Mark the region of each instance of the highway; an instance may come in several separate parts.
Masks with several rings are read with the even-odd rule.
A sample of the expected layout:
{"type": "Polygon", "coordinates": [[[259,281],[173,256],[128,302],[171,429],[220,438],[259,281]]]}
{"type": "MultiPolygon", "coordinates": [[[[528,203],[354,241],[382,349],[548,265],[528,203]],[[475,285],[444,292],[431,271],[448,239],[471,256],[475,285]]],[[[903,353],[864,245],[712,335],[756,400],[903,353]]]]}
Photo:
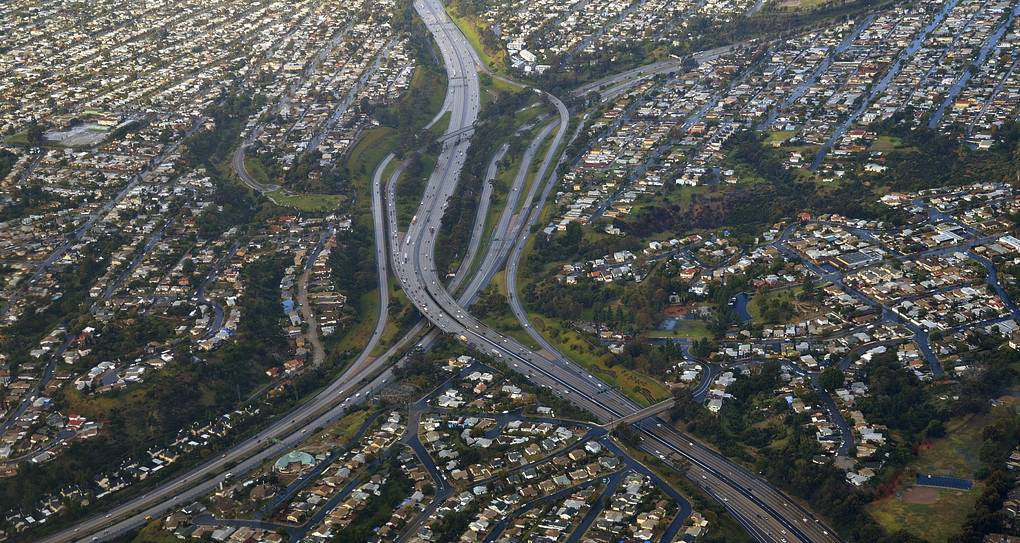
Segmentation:
{"type": "Polygon", "coordinates": [[[509,145],[505,143],[497,149],[491,158],[483,181],[483,185],[467,250],[449,287],[450,290],[456,292],[462,282],[468,275],[474,264],[481,242],[487,217],[491,202],[494,180],[498,172],[499,163],[509,150],[509,145]]]}
{"type": "MultiPolygon", "coordinates": [[[[545,125],[531,142],[523,154],[517,173],[507,195],[504,207],[492,231],[492,238],[488,251],[476,273],[463,291],[462,305],[468,305],[481,293],[501,267],[506,258],[512,244],[523,224],[517,211],[525,186],[526,179],[535,155],[542,143],[557,125],[556,122],[545,125]]],[[[537,173],[525,199],[523,210],[527,210],[533,200],[546,164],[555,150],[554,145],[550,145],[544,164],[537,173]]],[[[455,281],[450,284],[449,291],[456,291],[459,284],[455,281]]]]}
{"type": "MultiPolygon", "coordinates": [[[[592,91],[597,91],[605,97],[618,94],[646,80],[658,75],[682,71],[684,63],[682,59],[669,59],[641,66],[600,79],[580,86],[569,93],[575,96],[583,96],[592,91]]],[[[692,57],[696,62],[700,63],[715,59],[749,44],[748,41],[735,44],[722,46],[694,53],[692,57]]]]}
{"type": "MultiPolygon", "coordinates": [[[[116,537],[137,528],[146,522],[146,517],[157,517],[200,497],[215,489],[230,474],[242,474],[284,454],[310,435],[314,428],[323,427],[341,418],[348,408],[368,398],[372,393],[381,389],[392,376],[389,361],[425,328],[417,325],[408,336],[381,356],[375,358],[371,354],[378,344],[386,324],[389,293],[386,280],[388,273],[385,235],[376,235],[377,272],[380,283],[380,311],[373,334],[365,348],[340,377],[315,396],[266,428],[217,457],[163,483],[143,494],[114,507],[102,514],[88,518],[70,528],[40,539],[40,543],[61,543],[75,541],[99,541],[116,537]]],[[[373,178],[372,205],[376,231],[383,230],[381,183],[382,174],[393,156],[389,156],[376,168],[373,178]]]]}
{"type": "MultiPolygon", "coordinates": [[[[641,409],[635,403],[556,353],[547,342],[542,343],[550,358],[535,353],[511,338],[500,335],[470,315],[443,286],[435,268],[434,253],[435,241],[447,200],[456,188],[466,151],[466,141],[445,142],[417,213],[402,242],[394,248],[394,266],[405,292],[427,318],[441,330],[455,335],[479,350],[501,359],[538,385],[546,387],[592,413],[602,421],[611,421],[631,414],[641,409]]],[[[633,425],[642,433],[644,448],[663,459],[678,456],[693,466],[692,477],[697,477],[759,541],[837,542],[838,537],[801,507],[760,478],[708,448],[652,419],[646,419],[633,425]]],[[[452,99],[448,102],[452,115],[448,131],[459,131],[473,124],[478,112],[478,78],[463,71],[473,58],[470,46],[447,18],[437,0],[420,0],[415,4],[439,44],[451,81],[464,82],[456,87],[451,85],[452,99]]],[[[533,224],[541,208],[541,202],[533,208],[527,224],[533,224]]],[[[558,137],[562,138],[567,123],[564,109],[560,111],[563,119],[558,137]]],[[[494,272],[483,265],[478,275],[494,272]]],[[[523,324],[532,334],[531,325],[525,320],[523,324]]],[[[552,187],[547,183],[545,193],[552,187]]]]}
{"type": "MultiPolygon", "coordinates": [[[[285,453],[309,436],[314,428],[325,426],[342,417],[347,408],[362,401],[381,388],[392,376],[391,360],[425,332],[427,325],[421,322],[381,356],[372,356],[385,327],[389,302],[386,229],[382,199],[382,174],[393,157],[387,157],[376,169],[373,178],[372,205],[376,244],[377,270],[380,286],[380,310],[375,329],[369,343],[344,374],[311,399],[259,432],[220,455],[102,513],[85,519],[72,527],[39,539],[41,543],[106,540],[126,533],[144,524],[147,518],[158,517],[213,490],[229,475],[241,474],[285,453]]],[[[474,73],[474,61],[447,64],[449,82],[446,103],[451,113],[451,130],[469,128],[477,117],[479,105],[478,81],[474,73]]],[[[445,58],[450,58],[456,36],[460,38],[459,50],[463,51],[467,44],[439,6],[419,3],[416,7],[435,35],[445,58]]],[[[469,143],[466,137],[445,143],[442,163],[448,167],[455,162],[459,172],[469,143]]],[[[243,145],[233,157],[233,167],[244,182],[261,192],[267,190],[250,177],[244,167],[243,145]]],[[[435,336],[434,332],[421,340],[426,343],[435,336]]]]}
{"type": "MultiPolygon", "coordinates": [[[[70,529],[39,540],[45,543],[113,538],[141,525],[147,516],[157,517],[214,489],[228,472],[238,475],[288,451],[316,429],[338,419],[349,405],[359,402],[381,388],[391,376],[390,359],[422,334],[428,325],[419,322],[405,337],[380,357],[371,357],[385,326],[388,301],[386,244],[392,243],[393,269],[409,298],[439,330],[458,336],[477,349],[503,360],[508,366],[594,414],[605,423],[637,412],[640,406],[547,347],[545,357],[492,330],[466,312],[464,306],[472,295],[470,286],[456,301],[438,278],[433,257],[435,240],[448,199],[455,190],[471,138],[446,139],[414,220],[403,237],[397,235],[394,218],[383,211],[382,173],[392,157],[377,166],[372,185],[372,205],[376,244],[377,269],[380,282],[380,314],[371,341],[343,375],[310,400],[220,456],[102,514],[85,520],[70,529]]],[[[680,459],[692,466],[688,475],[724,504],[758,541],[839,542],[837,537],[802,508],[753,474],[710,449],[650,418],[632,425],[642,434],[642,448],[670,463],[680,459]]],[[[478,116],[480,101],[475,52],[445,12],[439,0],[416,0],[414,5],[439,46],[447,71],[449,83],[444,107],[451,113],[447,133],[469,134],[478,116]]],[[[514,240],[514,247],[522,247],[555,182],[555,175],[545,176],[566,134],[568,118],[565,106],[549,94],[560,115],[557,132],[524,205],[528,219],[507,225],[507,238],[514,240]],[[541,186],[542,197],[534,199],[541,186]]],[[[477,275],[491,277],[501,264],[501,258],[486,258],[477,275]]],[[[514,276],[520,253],[518,248],[510,260],[514,276]]],[[[431,332],[418,344],[427,344],[436,334],[431,332]]],[[[526,321],[524,327],[537,335],[526,321]]]]}
{"type": "MultiPolygon", "coordinates": [[[[643,449],[682,471],[683,467],[672,460],[678,457],[694,466],[689,476],[719,500],[756,540],[763,541],[807,541],[829,542],[839,541],[832,530],[814,521],[814,517],[782,493],[776,490],[763,480],[688,436],[680,434],[652,417],[632,426],[643,433],[643,449]]],[[[641,408],[620,393],[605,386],[580,370],[531,325],[518,293],[516,283],[520,260],[526,241],[526,236],[517,241],[507,266],[506,278],[511,309],[531,338],[539,344],[551,361],[544,360],[547,368],[557,375],[559,383],[566,382],[587,390],[587,394],[569,387],[562,389],[568,399],[599,416],[600,420],[607,422],[631,415],[641,408]],[[607,401],[607,396],[615,396],[611,404],[621,407],[607,416],[599,415],[598,408],[607,401]]],[[[535,222],[544,203],[544,197],[528,222],[526,230],[535,222]]],[[[546,196],[555,183],[550,181],[546,187],[546,196]]]]}

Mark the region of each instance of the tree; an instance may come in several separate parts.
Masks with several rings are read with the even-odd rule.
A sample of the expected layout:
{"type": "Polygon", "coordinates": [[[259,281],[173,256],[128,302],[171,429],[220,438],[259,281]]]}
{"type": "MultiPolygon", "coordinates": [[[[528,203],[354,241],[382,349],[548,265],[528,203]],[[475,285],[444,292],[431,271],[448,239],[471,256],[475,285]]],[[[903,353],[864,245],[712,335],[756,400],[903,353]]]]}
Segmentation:
{"type": "Polygon", "coordinates": [[[844,373],[837,366],[830,366],[821,372],[819,376],[819,384],[826,390],[831,391],[842,386],[845,379],[844,373]]]}
{"type": "Polygon", "coordinates": [[[929,438],[939,438],[945,436],[946,431],[943,423],[939,420],[933,418],[926,427],[924,433],[929,438]]]}
{"type": "Polygon", "coordinates": [[[38,146],[43,144],[43,128],[39,125],[38,120],[32,119],[29,124],[26,131],[26,140],[32,145],[38,146]]]}

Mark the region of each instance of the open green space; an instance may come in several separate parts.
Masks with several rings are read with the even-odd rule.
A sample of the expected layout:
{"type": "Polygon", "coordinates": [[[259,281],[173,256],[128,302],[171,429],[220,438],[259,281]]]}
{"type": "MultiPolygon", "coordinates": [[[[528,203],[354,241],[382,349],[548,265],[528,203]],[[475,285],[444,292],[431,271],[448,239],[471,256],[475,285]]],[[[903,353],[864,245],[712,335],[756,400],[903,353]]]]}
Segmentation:
{"type": "Polygon", "coordinates": [[[435,137],[438,137],[445,133],[449,126],[451,116],[451,112],[445,111],[439,118],[429,129],[430,133],[435,137]]]}
{"type": "Polygon", "coordinates": [[[414,153],[407,159],[405,168],[397,179],[395,191],[397,225],[402,228],[410,223],[419,206],[426,187],[437,162],[438,157],[428,151],[414,153]]]}
{"type": "Polygon", "coordinates": [[[491,69],[500,72],[506,72],[506,52],[490,44],[486,44],[481,32],[487,32],[486,23],[473,16],[460,15],[455,7],[451,6],[446,10],[476,52],[483,63],[491,69]]]}
{"type": "Polygon", "coordinates": [[[332,440],[345,444],[349,443],[360,428],[373,413],[371,409],[360,409],[346,415],[339,421],[324,431],[320,437],[328,437],[332,440]]]}
{"type": "Polygon", "coordinates": [[[355,325],[343,338],[337,346],[336,350],[341,352],[346,350],[359,351],[367,344],[374,330],[379,309],[379,293],[374,290],[360,294],[356,299],[357,310],[359,317],[355,325]]]}
{"type": "Polygon", "coordinates": [[[644,406],[669,398],[671,392],[663,383],[649,376],[622,366],[611,364],[612,358],[604,346],[591,343],[577,331],[566,327],[553,319],[549,319],[535,313],[529,313],[529,318],[532,324],[554,347],[562,352],[572,360],[580,364],[597,377],[620,390],[629,397],[644,406]]]}
{"type": "MultiPolygon", "coordinates": [[[[442,106],[446,89],[445,76],[437,71],[420,68],[414,72],[409,88],[404,97],[398,104],[377,112],[383,125],[361,131],[357,141],[345,157],[344,167],[352,182],[355,192],[360,199],[369,197],[369,187],[375,167],[389,154],[408,147],[422,128],[431,121],[442,106]]],[[[333,195],[290,193],[275,191],[266,195],[279,205],[293,207],[302,211],[318,212],[331,210],[343,202],[333,195]]],[[[273,183],[258,160],[246,159],[246,165],[253,177],[261,183],[273,183]]],[[[431,129],[433,133],[442,133],[449,124],[449,113],[439,119],[431,129]]],[[[355,215],[361,223],[368,224],[368,206],[364,206],[355,215]]]]}
{"type": "Polygon", "coordinates": [[[3,140],[5,144],[14,145],[29,145],[28,132],[26,131],[22,131],[13,134],[7,137],[3,140]]]}
{"type": "Polygon", "coordinates": [[[253,178],[259,183],[263,185],[271,184],[272,182],[263,162],[257,158],[252,156],[245,156],[244,159],[245,168],[249,174],[253,178]]]}
{"type": "Polygon", "coordinates": [[[372,353],[373,356],[379,356],[403,336],[418,319],[420,315],[394,277],[389,281],[390,294],[389,315],[378,345],[372,353]]]}
{"type": "Polygon", "coordinates": [[[483,73],[479,77],[481,106],[484,107],[494,102],[501,96],[507,94],[520,92],[524,87],[512,83],[504,79],[483,73]]]}
{"type": "Polygon", "coordinates": [[[537,350],[541,347],[530,337],[513,314],[506,296],[506,270],[496,273],[489,285],[482,293],[479,299],[472,308],[472,313],[478,315],[485,324],[490,327],[512,337],[523,345],[533,350],[537,350]]]}
{"type": "Polygon", "coordinates": [[[797,132],[792,130],[787,131],[783,130],[774,130],[768,132],[766,137],[763,143],[771,145],[785,141],[794,135],[797,132]]]}
{"type": "Polygon", "coordinates": [[[778,324],[785,323],[797,317],[799,312],[796,304],[798,295],[804,290],[800,287],[792,287],[757,293],[753,295],[747,306],[748,312],[756,323],[771,323],[778,324]]]}
{"type": "Polygon", "coordinates": [[[274,191],[266,193],[266,196],[277,205],[295,208],[300,211],[311,212],[328,212],[333,210],[337,210],[346,199],[343,195],[307,193],[292,193],[283,189],[279,189],[274,191]]]}
{"type": "Polygon", "coordinates": [[[526,175],[524,184],[521,190],[522,194],[518,201],[515,209],[515,213],[521,213],[526,202],[526,196],[531,189],[533,184],[537,181],[537,175],[552,142],[554,137],[554,132],[550,132],[539,146],[533,158],[528,171],[526,175]]]}
{"type": "Polygon", "coordinates": [[[144,526],[131,541],[138,543],[179,543],[179,541],[173,533],[162,528],[162,519],[154,519],[144,526]]]}
{"type": "Polygon", "coordinates": [[[644,334],[649,338],[688,338],[693,341],[705,339],[710,341],[714,336],[708,326],[707,322],[700,320],[694,320],[680,319],[673,330],[654,330],[644,334]]]}
{"type": "Polygon", "coordinates": [[[966,479],[973,478],[982,465],[978,456],[983,442],[982,432],[992,418],[988,415],[971,415],[951,420],[946,426],[947,436],[922,445],[916,457],[903,471],[900,482],[893,493],[868,505],[868,513],[890,533],[901,529],[932,542],[946,542],[959,532],[967,516],[971,512],[983,489],[983,484],[978,480],[970,491],[964,491],[919,487],[913,484],[917,473],[958,477],[966,479]]]}
{"type": "Polygon", "coordinates": [[[375,166],[380,162],[394,149],[398,139],[396,130],[389,127],[377,127],[362,132],[361,136],[350,152],[346,162],[351,173],[356,177],[362,177],[369,181],[375,166]]]}
{"type": "Polygon", "coordinates": [[[780,0],[776,5],[778,9],[782,10],[805,11],[811,11],[825,6],[831,3],[833,3],[832,0],[780,0]]]}
{"type": "Polygon", "coordinates": [[[895,150],[904,149],[904,146],[901,138],[889,135],[879,135],[871,145],[870,150],[877,152],[890,152],[895,150]]]}
{"type": "MultiPolygon", "coordinates": [[[[487,253],[492,240],[492,233],[504,209],[509,196],[509,191],[521,165],[523,152],[512,153],[508,151],[498,165],[496,173],[492,181],[493,187],[489,206],[484,221],[477,259],[472,264],[470,271],[474,272],[481,264],[482,260],[481,256],[487,253]]],[[[547,109],[540,106],[530,107],[514,118],[515,128],[520,129],[547,109]]],[[[540,127],[533,127],[519,137],[525,148],[540,128],[540,127]]]]}

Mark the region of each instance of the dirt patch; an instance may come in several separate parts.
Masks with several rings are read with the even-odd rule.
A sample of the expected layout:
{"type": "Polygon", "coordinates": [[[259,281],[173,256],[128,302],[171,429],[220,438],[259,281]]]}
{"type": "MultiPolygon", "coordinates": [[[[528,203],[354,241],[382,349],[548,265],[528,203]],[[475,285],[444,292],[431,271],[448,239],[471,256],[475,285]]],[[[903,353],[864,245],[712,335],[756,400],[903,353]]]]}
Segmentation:
{"type": "Polygon", "coordinates": [[[938,490],[933,488],[921,487],[914,486],[905,490],[901,499],[907,503],[913,504],[930,505],[938,502],[939,495],[938,490]]]}

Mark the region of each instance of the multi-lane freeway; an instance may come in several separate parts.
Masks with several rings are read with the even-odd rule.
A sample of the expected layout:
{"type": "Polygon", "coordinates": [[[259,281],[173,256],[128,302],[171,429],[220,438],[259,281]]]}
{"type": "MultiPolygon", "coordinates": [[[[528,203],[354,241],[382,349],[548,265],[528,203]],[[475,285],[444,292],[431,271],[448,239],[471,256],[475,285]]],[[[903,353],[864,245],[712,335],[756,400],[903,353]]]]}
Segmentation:
{"type": "MultiPolygon", "coordinates": [[[[391,157],[375,170],[372,201],[381,302],[379,319],[370,343],[344,374],[320,393],[262,431],[215,458],[99,516],[92,517],[67,530],[41,540],[45,542],[110,539],[137,527],[145,521],[210,491],[232,473],[243,473],[289,450],[315,429],[339,418],[347,407],[370,396],[391,378],[391,359],[414,340],[426,345],[436,333],[422,337],[427,325],[420,323],[381,356],[372,356],[386,322],[388,254],[392,257],[392,268],[406,293],[420,311],[438,330],[458,336],[482,352],[501,359],[538,385],[549,388],[608,423],[641,410],[637,404],[561,355],[542,337],[543,355],[485,326],[464,309],[477,290],[474,282],[455,300],[438,276],[433,258],[436,237],[447,202],[455,189],[470,144],[468,135],[480,112],[480,93],[476,69],[482,67],[468,42],[449,18],[438,0],[416,0],[414,6],[434,37],[446,66],[449,83],[443,109],[451,114],[447,133],[460,136],[446,139],[415,218],[401,237],[391,210],[388,218],[382,199],[382,174],[391,157]]],[[[757,541],[838,542],[838,537],[799,505],[757,476],[689,437],[678,433],[653,417],[633,424],[641,436],[643,449],[667,462],[690,466],[688,476],[719,500],[757,541]]],[[[523,220],[509,221],[500,231],[506,243],[494,244],[488,250],[498,256],[484,259],[476,274],[491,278],[513,247],[509,270],[515,275],[520,250],[555,181],[555,175],[546,175],[557,152],[561,148],[569,122],[565,106],[553,97],[546,95],[559,112],[557,131],[524,204],[523,220]]],[[[542,336],[532,330],[515,294],[514,311],[537,340],[542,336]]]]}
{"type": "MultiPolygon", "coordinates": [[[[466,141],[445,143],[415,218],[395,252],[395,269],[408,296],[428,319],[441,330],[456,335],[483,352],[502,359],[514,369],[526,375],[536,384],[550,388],[606,422],[632,414],[640,409],[634,402],[555,352],[547,342],[543,344],[548,357],[533,352],[513,339],[493,331],[468,313],[445,288],[435,268],[434,249],[446,202],[455,190],[466,151],[466,141]]],[[[721,501],[758,541],[836,542],[839,538],[802,507],[751,472],[727,460],[723,456],[651,418],[634,424],[642,435],[644,448],[663,459],[680,457],[691,465],[691,476],[721,501]]],[[[452,81],[458,73],[462,75],[449,103],[452,113],[449,131],[461,130],[473,124],[478,110],[477,78],[465,68],[473,60],[471,48],[447,18],[437,0],[417,0],[416,5],[439,44],[452,81]]],[[[484,266],[477,272],[483,276],[490,271],[484,266]]],[[[560,137],[567,124],[563,118],[560,137]]],[[[532,329],[524,318],[524,327],[532,329]]]]}

